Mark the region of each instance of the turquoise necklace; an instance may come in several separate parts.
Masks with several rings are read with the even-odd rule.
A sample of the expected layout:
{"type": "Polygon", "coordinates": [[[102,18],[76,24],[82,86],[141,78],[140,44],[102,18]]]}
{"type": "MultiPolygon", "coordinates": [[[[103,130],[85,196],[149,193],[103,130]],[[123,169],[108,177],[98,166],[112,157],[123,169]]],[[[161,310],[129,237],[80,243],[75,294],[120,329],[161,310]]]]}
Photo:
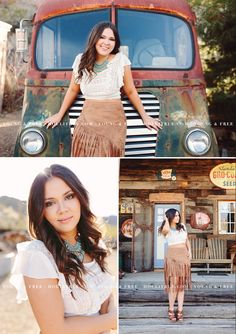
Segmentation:
{"type": "Polygon", "coordinates": [[[84,258],[85,253],[82,247],[81,241],[78,239],[75,245],[70,244],[69,242],[65,240],[65,244],[67,251],[72,253],[79,258],[79,259],[82,263],[84,258]]]}
{"type": "Polygon", "coordinates": [[[100,64],[99,64],[95,62],[94,65],[93,69],[95,73],[99,73],[103,71],[107,68],[108,63],[109,63],[108,59],[109,58],[105,59],[105,61],[100,64]]]}

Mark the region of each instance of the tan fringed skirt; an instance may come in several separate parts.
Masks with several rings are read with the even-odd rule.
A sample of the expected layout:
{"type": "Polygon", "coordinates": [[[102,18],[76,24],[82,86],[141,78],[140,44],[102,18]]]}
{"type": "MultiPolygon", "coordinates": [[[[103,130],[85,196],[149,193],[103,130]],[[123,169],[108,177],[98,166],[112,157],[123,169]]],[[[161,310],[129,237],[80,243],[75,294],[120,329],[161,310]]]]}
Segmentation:
{"type": "Polygon", "coordinates": [[[124,156],[124,152],[126,135],[126,118],[121,100],[117,99],[113,100],[85,100],[82,112],[75,125],[72,142],[72,150],[71,155],[74,157],[120,157],[124,156]]]}
{"type": "Polygon", "coordinates": [[[187,248],[185,244],[179,244],[177,245],[173,245],[168,247],[167,252],[165,257],[164,268],[165,291],[170,292],[176,292],[191,288],[191,266],[187,248]]]}

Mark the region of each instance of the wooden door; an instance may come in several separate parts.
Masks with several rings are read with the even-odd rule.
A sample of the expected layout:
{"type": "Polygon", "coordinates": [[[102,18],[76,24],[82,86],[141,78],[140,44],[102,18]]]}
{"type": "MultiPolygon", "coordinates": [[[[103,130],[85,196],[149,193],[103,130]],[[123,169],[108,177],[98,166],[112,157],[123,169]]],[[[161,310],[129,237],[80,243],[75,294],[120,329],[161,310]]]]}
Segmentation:
{"type": "Polygon", "coordinates": [[[132,264],[133,270],[142,271],[149,271],[153,269],[153,231],[154,227],[153,220],[153,209],[150,203],[143,202],[135,200],[134,203],[133,224],[134,222],[133,231],[133,255],[132,264]]]}

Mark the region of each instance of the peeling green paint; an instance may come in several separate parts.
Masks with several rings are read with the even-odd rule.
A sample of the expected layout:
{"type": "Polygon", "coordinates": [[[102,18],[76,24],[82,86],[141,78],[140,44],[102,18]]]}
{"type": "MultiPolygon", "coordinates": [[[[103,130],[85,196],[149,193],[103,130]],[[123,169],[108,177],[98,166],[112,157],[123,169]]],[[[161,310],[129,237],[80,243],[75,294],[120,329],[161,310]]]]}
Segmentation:
{"type": "Polygon", "coordinates": [[[39,155],[43,157],[70,156],[71,136],[68,113],[65,115],[59,125],[53,129],[43,126],[43,121],[48,117],[58,112],[60,108],[63,97],[61,88],[53,87],[45,87],[37,86],[37,82],[33,86],[33,80],[31,80],[32,86],[26,86],[25,91],[23,117],[21,128],[19,132],[14,154],[16,156],[29,156],[21,150],[19,143],[19,137],[23,130],[30,127],[36,127],[43,131],[46,137],[47,145],[44,151],[39,155]]]}

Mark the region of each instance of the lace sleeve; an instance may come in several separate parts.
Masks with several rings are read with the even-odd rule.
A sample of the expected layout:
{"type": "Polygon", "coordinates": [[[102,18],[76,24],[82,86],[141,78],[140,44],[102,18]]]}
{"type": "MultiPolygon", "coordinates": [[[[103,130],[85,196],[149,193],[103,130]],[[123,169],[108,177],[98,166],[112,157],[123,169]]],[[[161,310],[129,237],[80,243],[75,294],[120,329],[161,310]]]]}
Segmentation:
{"type": "Polygon", "coordinates": [[[38,241],[32,241],[30,242],[24,242],[17,245],[17,250],[18,252],[16,256],[11,275],[10,282],[17,290],[17,294],[16,298],[18,303],[28,299],[25,287],[24,280],[24,276],[38,279],[53,278],[59,278],[59,274],[53,260],[50,258],[50,254],[42,242],[38,241]]]}
{"type": "Polygon", "coordinates": [[[82,53],[80,54],[78,54],[75,59],[72,66],[73,70],[73,75],[75,84],[81,84],[81,78],[78,78],[78,71],[82,55],[82,53]]]}
{"type": "Polygon", "coordinates": [[[127,56],[122,53],[120,53],[119,65],[118,70],[118,82],[120,89],[124,84],[124,80],[123,82],[124,76],[124,67],[128,65],[131,65],[131,63],[127,56]]]}

